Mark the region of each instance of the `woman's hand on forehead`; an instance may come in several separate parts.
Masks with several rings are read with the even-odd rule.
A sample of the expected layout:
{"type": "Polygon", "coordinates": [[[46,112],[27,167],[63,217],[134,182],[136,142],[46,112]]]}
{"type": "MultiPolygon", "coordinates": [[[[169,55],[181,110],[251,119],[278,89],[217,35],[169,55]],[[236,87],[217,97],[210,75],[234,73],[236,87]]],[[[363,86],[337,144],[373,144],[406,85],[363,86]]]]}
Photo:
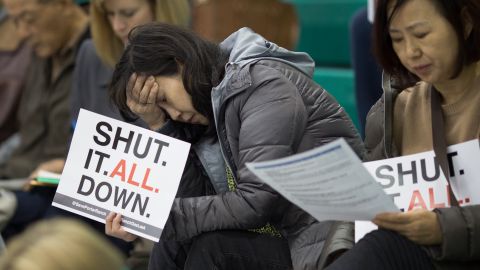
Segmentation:
{"type": "Polygon", "coordinates": [[[165,119],[165,113],[162,108],[159,107],[157,103],[157,98],[159,95],[159,87],[153,76],[140,75],[133,73],[128,80],[126,92],[127,98],[127,105],[133,113],[134,113],[147,123],[151,129],[156,130],[163,126],[165,119]]]}

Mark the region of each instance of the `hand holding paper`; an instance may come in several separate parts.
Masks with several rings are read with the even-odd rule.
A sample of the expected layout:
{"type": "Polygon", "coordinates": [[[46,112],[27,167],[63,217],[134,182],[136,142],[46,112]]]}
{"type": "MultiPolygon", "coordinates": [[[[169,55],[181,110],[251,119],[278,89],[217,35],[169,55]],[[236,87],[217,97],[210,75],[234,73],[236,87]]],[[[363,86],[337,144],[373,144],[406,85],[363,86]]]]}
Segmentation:
{"type": "Polygon", "coordinates": [[[46,183],[54,185],[58,185],[61,177],[61,174],[53,173],[48,171],[40,170],[37,175],[35,179],[36,180],[39,182],[46,183]]]}
{"type": "MultiPolygon", "coordinates": [[[[377,227],[370,220],[384,228],[396,231],[419,244],[430,245],[442,243],[441,230],[435,213],[428,210],[450,206],[446,187],[447,183],[436,162],[433,151],[400,157],[370,162],[362,164],[344,140],[339,140],[313,150],[282,159],[246,165],[255,174],[289,200],[319,220],[335,220],[356,221],[355,236],[357,240],[377,227]],[[398,212],[398,205],[405,213],[398,212]]],[[[480,178],[480,169],[478,162],[480,154],[478,139],[448,147],[452,188],[457,197],[461,206],[480,203],[478,193],[480,182],[470,180],[480,178]]]]}
{"type": "Polygon", "coordinates": [[[422,209],[417,209],[410,212],[392,213],[383,213],[376,216],[372,221],[374,223],[379,227],[395,231],[403,235],[415,243],[422,245],[434,245],[442,243],[442,235],[440,226],[436,214],[428,210],[422,209]]]}
{"type": "MultiPolygon", "coordinates": [[[[61,173],[63,169],[65,164],[65,160],[62,158],[58,158],[60,159],[54,159],[44,162],[37,167],[30,175],[30,179],[34,179],[38,177],[41,174],[49,173],[56,174],[61,173]]],[[[58,179],[60,175],[57,175],[54,177],[58,176],[58,179]]]]}

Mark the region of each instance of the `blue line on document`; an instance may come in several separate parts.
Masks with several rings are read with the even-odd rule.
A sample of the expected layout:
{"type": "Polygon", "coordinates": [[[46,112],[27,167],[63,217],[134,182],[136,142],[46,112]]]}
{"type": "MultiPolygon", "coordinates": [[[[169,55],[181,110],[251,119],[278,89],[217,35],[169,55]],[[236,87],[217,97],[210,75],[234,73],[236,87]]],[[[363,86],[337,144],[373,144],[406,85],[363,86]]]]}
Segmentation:
{"type": "Polygon", "coordinates": [[[260,166],[255,166],[255,169],[266,169],[271,168],[288,165],[291,164],[296,163],[314,158],[319,156],[324,155],[328,153],[339,149],[340,147],[341,149],[341,145],[338,145],[326,150],[316,153],[312,155],[304,157],[297,159],[275,164],[260,166]]]}

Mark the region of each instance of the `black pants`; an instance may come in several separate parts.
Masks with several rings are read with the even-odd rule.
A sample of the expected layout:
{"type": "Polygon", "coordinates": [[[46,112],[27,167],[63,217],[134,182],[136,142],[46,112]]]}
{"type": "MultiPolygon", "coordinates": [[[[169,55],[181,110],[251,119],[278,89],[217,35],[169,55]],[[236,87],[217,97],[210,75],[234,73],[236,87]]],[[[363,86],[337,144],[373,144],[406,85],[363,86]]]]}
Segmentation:
{"type": "Polygon", "coordinates": [[[395,232],[384,230],[377,230],[368,234],[362,239],[350,250],[344,254],[325,269],[332,270],[354,270],[358,269],[379,270],[387,269],[392,270],[402,270],[406,269],[413,270],[417,269],[422,270],[435,269],[430,259],[425,251],[421,247],[395,232]]]}
{"type": "Polygon", "coordinates": [[[180,244],[176,242],[166,242],[162,241],[154,245],[150,259],[149,270],[175,270],[179,269],[192,270],[214,269],[243,270],[265,270],[283,270],[292,269],[290,253],[286,240],[266,235],[245,231],[217,231],[203,234],[193,239],[192,243],[186,244],[180,244]]]}

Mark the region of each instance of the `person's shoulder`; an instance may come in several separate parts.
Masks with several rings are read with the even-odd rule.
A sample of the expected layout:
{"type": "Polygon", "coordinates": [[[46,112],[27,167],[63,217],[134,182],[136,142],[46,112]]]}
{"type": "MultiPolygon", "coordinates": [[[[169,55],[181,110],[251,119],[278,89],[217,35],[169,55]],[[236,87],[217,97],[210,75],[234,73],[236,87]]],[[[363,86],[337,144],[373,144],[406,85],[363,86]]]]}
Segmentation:
{"type": "Polygon", "coordinates": [[[230,90],[233,90],[249,88],[251,90],[260,88],[263,89],[267,87],[272,82],[280,80],[283,80],[287,81],[284,75],[276,68],[264,63],[264,61],[253,61],[249,63],[240,63],[226,64],[228,65],[232,65],[232,67],[227,67],[226,70],[227,74],[225,75],[227,88],[230,90]]]}
{"type": "Polygon", "coordinates": [[[111,74],[112,70],[104,64],[98,55],[94,44],[91,39],[87,39],[81,44],[76,60],[76,69],[82,72],[87,73],[95,74],[95,76],[100,77],[104,77],[110,79],[111,74]]]}
{"type": "Polygon", "coordinates": [[[406,99],[423,97],[429,96],[428,95],[429,84],[425,82],[421,81],[419,81],[414,85],[405,89],[399,93],[398,98],[408,98],[406,99]]]}
{"type": "Polygon", "coordinates": [[[425,82],[421,81],[419,82],[418,82],[414,85],[405,89],[399,93],[395,100],[395,106],[398,107],[404,107],[409,103],[413,103],[422,102],[428,98],[429,94],[428,95],[429,84],[425,82]]]}
{"type": "Polygon", "coordinates": [[[261,60],[251,65],[249,69],[249,72],[254,84],[264,84],[265,82],[278,81],[276,82],[282,81],[285,83],[291,83],[289,79],[291,77],[299,77],[302,73],[298,70],[291,66],[285,63],[278,61],[272,60],[266,59],[268,60],[261,60]]]}
{"type": "Polygon", "coordinates": [[[266,75],[267,76],[277,75],[278,76],[280,72],[274,67],[272,61],[261,60],[250,65],[250,66],[249,70],[252,77],[255,77],[259,79],[264,79],[266,75]]]}
{"type": "Polygon", "coordinates": [[[92,40],[93,39],[85,39],[80,46],[77,58],[77,61],[81,61],[94,63],[100,61],[100,59],[97,54],[96,49],[92,40]]]}

